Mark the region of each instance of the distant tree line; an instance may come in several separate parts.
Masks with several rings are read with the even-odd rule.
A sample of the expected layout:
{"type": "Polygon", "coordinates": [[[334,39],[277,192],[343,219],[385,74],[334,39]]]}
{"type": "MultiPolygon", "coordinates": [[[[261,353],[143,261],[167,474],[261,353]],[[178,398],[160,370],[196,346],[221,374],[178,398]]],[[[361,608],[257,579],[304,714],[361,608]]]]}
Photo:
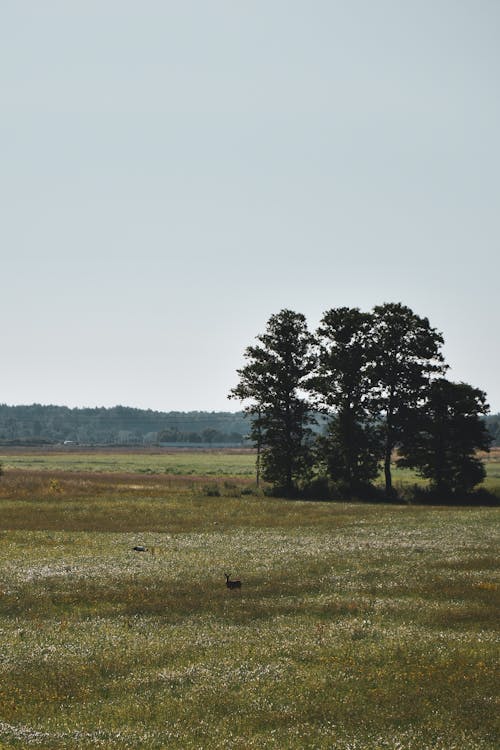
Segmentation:
{"type": "Polygon", "coordinates": [[[345,496],[361,495],[373,491],[372,482],[383,469],[386,497],[394,497],[392,470],[394,457],[398,466],[414,468],[442,498],[470,492],[486,475],[477,451],[488,450],[491,440],[484,418],[488,410],[485,392],[464,383],[454,383],[445,378],[447,367],[442,354],[443,336],[427,321],[399,302],[377,306],[370,312],[344,307],[332,309],[325,313],[316,332],[309,332],[305,316],[290,310],[283,310],[269,319],[265,332],[256,337],[257,343],[245,349],[245,366],[237,371],[240,379],[229,395],[246,403],[245,411],[252,418],[251,437],[258,450],[258,472],[280,492],[288,496],[321,485],[345,496]],[[319,436],[312,430],[318,414],[326,421],[326,427],[319,436]]]}
{"type": "Polygon", "coordinates": [[[500,447],[500,413],[484,416],[485,423],[492,440],[492,446],[500,447]]]}
{"type": "Polygon", "coordinates": [[[108,408],[70,408],[63,406],[32,404],[33,405],[9,406],[0,404],[0,444],[49,444],[69,442],[88,445],[136,445],[166,443],[208,446],[215,444],[245,445],[250,429],[249,418],[242,412],[163,412],[119,406],[108,408]]]}

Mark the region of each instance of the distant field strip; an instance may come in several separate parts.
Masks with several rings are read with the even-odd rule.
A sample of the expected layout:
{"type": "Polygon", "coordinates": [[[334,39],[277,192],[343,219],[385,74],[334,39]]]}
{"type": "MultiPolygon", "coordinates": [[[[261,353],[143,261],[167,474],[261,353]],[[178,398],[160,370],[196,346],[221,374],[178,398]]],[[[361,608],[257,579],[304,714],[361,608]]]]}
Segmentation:
{"type": "MultiPolygon", "coordinates": [[[[52,451],[43,452],[12,449],[0,457],[0,462],[5,470],[14,469],[51,472],[58,471],[80,473],[126,473],[148,475],[158,475],[224,478],[228,477],[255,478],[255,454],[250,451],[233,452],[229,451],[154,451],[150,453],[146,451],[108,451],[82,452],[73,450],[56,452],[52,451]]],[[[487,477],[483,486],[490,490],[494,490],[500,486],[500,449],[493,449],[490,454],[483,455],[487,472],[487,477]]],[[[397,469],[393,467],[393,478],[395,485],[410,483],[424,483],[413,471],[397,469]]]]}
{"type": "Polygon", "coordinates": [[[88,472],[127,472],[145,474],[201,475],[208,476],[255,476],[255,455],[251,453],[235,453],[219,451],[197,452],[168,452],[163,453],[103,452],[82,453],[72,451],[56,453],[49,452],[42,454],[28,452],[13,454],[0,455],[0,463],[6,468],[33,470],[88,472]]]}

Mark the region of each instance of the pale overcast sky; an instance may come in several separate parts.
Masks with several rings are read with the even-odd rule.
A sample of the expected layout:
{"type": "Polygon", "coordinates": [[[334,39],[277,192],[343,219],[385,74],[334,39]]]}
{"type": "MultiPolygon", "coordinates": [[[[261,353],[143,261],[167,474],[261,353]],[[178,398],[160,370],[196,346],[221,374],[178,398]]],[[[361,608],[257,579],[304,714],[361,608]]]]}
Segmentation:
{"type": "Polygon", "coordinates": [[[238,404],[226,400],[244,351],[272,314],[285,306],[305,314],[314,329],[325,309],[345,305],[366,309],[388,301],[403,301],[444,333],[450,376],[486,390],[493,411],[500,411],[500,1],[491,0],[62,0],[3,0],[0,6],[0,150],[2,318],[0,401],[8,404],[125,405],[164,410],[237,410],[238,404]]]}

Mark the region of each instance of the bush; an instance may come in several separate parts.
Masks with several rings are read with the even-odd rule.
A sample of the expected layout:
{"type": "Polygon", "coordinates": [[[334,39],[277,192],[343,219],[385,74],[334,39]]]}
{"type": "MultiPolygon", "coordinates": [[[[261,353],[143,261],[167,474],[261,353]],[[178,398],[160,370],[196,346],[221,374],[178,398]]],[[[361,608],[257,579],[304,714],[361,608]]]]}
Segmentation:
{"type": "Polygon", "coordinates": [[[304,499],[315,500],[332,500],[331,483],[326,476],[320,476],[311,480],[302,487],[301,495],[304,499]]]}
{"type": "Polygon", "coordinates": [[[495,493],[482,488],[468,492],[452,492],[444,493],[432,487],[423,487],[418,485],[414,485],[412,499],[415,503],[425,505],[475,506],[485,506],[494,507],[500,505],[500,497],[495,493]]]}
{"type": "Polygon", "coordinates": [[[220,497],[221,493],[219,485],[215,483],[213,483],[209,485],[205,485],[203,488],[203,492],[205,496],[210,497],[220,497]]]}
{"type": "Polygon", "coordinates": [[[262,490],[258,487],[255,485],[250,485],[252,486],[247,486],[242,488],[241,491],[241,496],[261,496],[264,494],[262,490]]]}

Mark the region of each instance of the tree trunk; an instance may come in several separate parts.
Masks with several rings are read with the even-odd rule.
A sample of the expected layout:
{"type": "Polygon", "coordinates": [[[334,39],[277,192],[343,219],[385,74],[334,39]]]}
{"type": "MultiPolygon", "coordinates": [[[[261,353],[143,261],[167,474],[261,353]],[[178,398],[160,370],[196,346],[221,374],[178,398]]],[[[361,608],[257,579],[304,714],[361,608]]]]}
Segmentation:
{"type": "Polygon", "coordinates": [[[352,416],[348,407],[345,423],[345,430],[347,453],[346,470],[346,474],[349,496],[350,499],[353,494],[354,487],[353,474],[353,455],[352,432],[351,428],[352,420],[352,416]]]}
{"type": "Polygon", "coordinates": [[[261,447],[262,443],[261,424],[261,410],[259,407],[257,411],[258,419],[257,447],[256,468],[256,486],[258,487],[260,486],[261,464],[261,447]]]}
{"type": "Polygon", "coordinates": [[[391,405],[393,394],[392,388],[391,390],[389,403],[390,405],[387,412],[386,423],[385,457],[384,461],[385,489],[386,495],[388,498],[393,496],[393,492],[391,468],[391,461],[393,445],[392,415],[392,405],[391,405]]]}
{"type": "Polygon", "coordinates": [[[385,486],[385,491],[387,496],[390,497],[393,495],[392,479],[391,468],[391,461],[392,449],[388,440],[386,443],[386,448],[384,464],[385,486]]]}
{"type": "Polygon", "coordinates": [[[292,424],[290,405],[291,396],[288,394],[285,410],[286,438],[286,468],[285,466],[286,496],[288,497],[292,497],[293,479],[293,455],[292,424]]]}

